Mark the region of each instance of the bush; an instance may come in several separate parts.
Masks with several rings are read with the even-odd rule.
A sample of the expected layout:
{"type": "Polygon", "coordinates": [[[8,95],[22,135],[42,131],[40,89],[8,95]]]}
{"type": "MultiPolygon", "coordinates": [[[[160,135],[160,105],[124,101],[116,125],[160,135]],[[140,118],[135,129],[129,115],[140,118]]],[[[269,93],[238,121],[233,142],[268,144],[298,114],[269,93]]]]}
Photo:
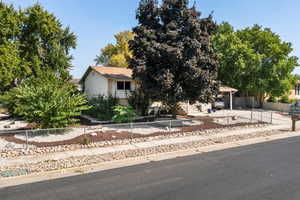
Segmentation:
{"type": "Polygon", "coordinates": [[[128,100],[129,104],[140,114],[144,116],[146,116],[148,111],[148,109],[150,105],[150,101],[148,95],[147,95],[143,92],[140,90],[136,91],[133,91],[129,97],[128,100]]]}
{"type": "Polygon", "coordinates": [[[269,98],[267,101],[273,103],[277,103],[278,101],[276,97],[272,96],[270,97],[269,98]]]}
{"type": "Polygon", "coordinates": [[[88,104],[92,107],[89,110],[85,111],[85,115],[86,114],[101,121],[111,120],[114,114],[113,109],[118,103],[118,99],[112,96],[106,97],[101,95],[97,97],[90,100],[88,104]]]}
{"type": "Polygon", "coordinates": [[[281,97],[280,102],[283,103],[290,103],[289,97],[286,95],[285,95],[281,97]]]}
{"type": "Polygon", "coordinates": [[[87,145],[91,144],[92,141],[90,137],[86,136],[82,139],[81,144],[83,145],[87,145]]]}
{"type": "Polygon", "coordinates": [[[75,92],[73,85],[58,78],[52,73],[43,72],[45,74],[37,78],[32,78],[27,80],[21,85],[9,91],[2,96],[2,99],[5,105],[13,115],[18,116],[29,122],[34,122],[38,124],[38,128],[58,128],[65,127],[70,124],[74,124],[79,120],[74,118],[80,115],[82,111],[88,109],[86,97],[79,93],[75,92]]]}
{"type": "Polygon", "coordinates": [[[119,106],[115,106],[113,110],[115,114],[112,119],[113,119],[114,122],[119,123],[128,123],[133,122],[134,118],[135,116],[136,118],[136,114],[131,106],[125,106],[117,105],[119,106]]]}
{"type": "Polygon", "coordinates": [[[296,103],[297,102],[297,98],[291,98],[293,99],[289,99],[289,103],[296,103]]]}

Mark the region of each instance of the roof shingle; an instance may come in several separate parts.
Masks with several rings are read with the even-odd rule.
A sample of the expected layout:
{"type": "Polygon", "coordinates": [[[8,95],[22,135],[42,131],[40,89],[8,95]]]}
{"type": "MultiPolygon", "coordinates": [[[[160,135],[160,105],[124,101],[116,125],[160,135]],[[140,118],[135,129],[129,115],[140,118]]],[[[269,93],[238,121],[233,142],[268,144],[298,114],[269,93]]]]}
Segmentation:
{"type": "Polygon", "coordinates": [[[91,68],[99,73],[105,77],[109,79],[126,80],[132,80],[132,70],[130,69],[115,67],[97,66],[92,66],[91,68]]]}

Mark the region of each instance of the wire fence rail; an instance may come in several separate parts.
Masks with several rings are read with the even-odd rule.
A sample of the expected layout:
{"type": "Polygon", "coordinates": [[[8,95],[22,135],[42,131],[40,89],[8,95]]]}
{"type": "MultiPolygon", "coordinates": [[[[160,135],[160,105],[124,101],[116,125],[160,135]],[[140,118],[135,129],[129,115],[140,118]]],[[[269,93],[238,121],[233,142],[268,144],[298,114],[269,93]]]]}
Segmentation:
{"type": "MultiPolygon", "coordinates": [[[[186,119],[168,119],[170,120],[165,120],[150,122],[129,123],[121,124],[104,124],[96,126],[59,128],[51,129],[18,130],[4,131],[0,131],[0,146],[0,150],[7,149],[28,149],[36,147],[41,143],[45,146],[56,146],[71,144],[81,143],[85,136],[98,137],[98,141],[104,140],[106,141],[118,139],[128,139],[133,138],[137,135],[143,137],[150,136],[154,134],[161,133],[168,134],[168,132],[180,132],[185,127],[189,127],[198,126],[205,122],[200,120],[186,119]],[[5,141],[1,139],[1,136],[4,136],[5,141]]],[[[273,122],[273,112],[257,111],[252,111],[242,115],[236,115],[228,113],[224,116],[213,116],[209,117],[215,122],[225,126],[234,124],[239,122],[244,123],[258,123],[260,122],[272,124],[273,122]]]]}
{"type": "Polygon", "coordinates": [[[183,119],[175,120],[170,120],[159,121],[149,122],[128,123],[118,124],[105,124],[93,126],[76,127],[58,128],[44,129],[22,130],[12,130],[0,131],[0,149],[28,149],[32,147],[36,146],[40,143],[44,143],[45,146],[55,146],[56,142],[58,146],[61,145],[78,143],[80,144],[84,138],[82,137],[87,136],[102,137],[103,134],[103,140],[113,140],[121,135],[120,139],[132,138],[134,134],[149,135],[155,132],[170,132],[177,128],[186,126],[185,122],[186,123],[193,121],[190,119],[183,119]],[[7,144],[1,144],[1,135],[5,139],[7,144]]]}

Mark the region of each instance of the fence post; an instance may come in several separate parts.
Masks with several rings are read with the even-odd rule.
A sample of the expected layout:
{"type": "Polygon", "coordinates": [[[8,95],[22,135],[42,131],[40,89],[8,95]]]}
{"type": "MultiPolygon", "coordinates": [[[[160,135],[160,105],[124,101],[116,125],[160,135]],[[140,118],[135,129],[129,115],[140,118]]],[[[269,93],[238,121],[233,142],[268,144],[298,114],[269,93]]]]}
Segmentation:
{"type": "Polygon", "coordinates": [[[251,124],[253,121],[253,108],[251,111],[251,124]]]}
{"type": "Polygon", "coordinates": [[[271,119],[270,124],[273,124],[273,112],[271,112],[271,119]]]}
{"type": "Polygon", "coordinates": [[[171,131],[172,125],[172,120],[170,120],[169,123],[169,131],[171,131]]]}
{"type": "Polygon", "coordinates": [[[227,118],[227,125],[229,125],[229,116],[225,117],[227,118]]]}
{"type": "Polygon", "coordinates": [[[263,112],[261,112],[261,123],[263,120],[263,112]]]}
{"type": "Polygon", "coordinates": [[[133,139],[133,123],[131,121],[130,125],[130,129],[131,139],[133,139]]]}
{"type": "Polygon", "coordinates": [[[25,133],[26,137],[26,149],[27,151],[29,147],[28,142],[28,131],[26,129],[25,133]]]}

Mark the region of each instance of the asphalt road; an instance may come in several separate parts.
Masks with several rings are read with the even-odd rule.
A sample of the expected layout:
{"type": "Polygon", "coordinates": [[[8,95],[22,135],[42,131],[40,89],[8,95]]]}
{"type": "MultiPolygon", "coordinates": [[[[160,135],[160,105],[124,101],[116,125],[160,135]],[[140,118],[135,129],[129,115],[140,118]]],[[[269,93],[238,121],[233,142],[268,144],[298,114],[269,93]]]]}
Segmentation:
{"type": "Polygon", "coordinates": [[[193,156],[123,168],[43,182],[0,189],[0,200],[84,200],[178,200],[271,200],[300,200],[300,137],[293,138],[227,150],[201,154],[193,156]]]}

